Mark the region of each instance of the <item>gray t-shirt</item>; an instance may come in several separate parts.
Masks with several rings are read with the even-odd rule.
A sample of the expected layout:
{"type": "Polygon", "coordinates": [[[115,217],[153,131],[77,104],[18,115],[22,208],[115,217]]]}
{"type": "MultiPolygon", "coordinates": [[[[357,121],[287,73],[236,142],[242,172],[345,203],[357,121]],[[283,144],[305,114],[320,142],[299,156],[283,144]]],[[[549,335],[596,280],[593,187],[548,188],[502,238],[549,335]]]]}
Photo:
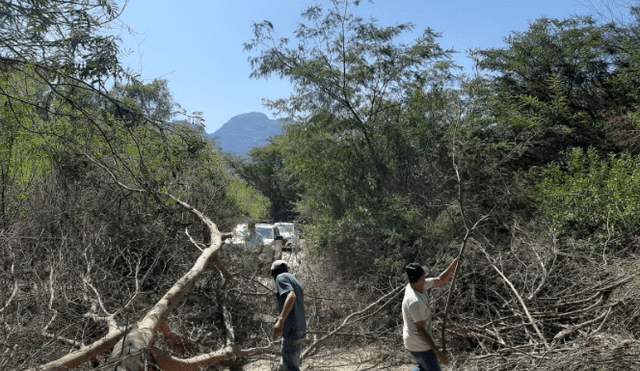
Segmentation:
{"type": "Polygon", "coordinates": [[[420,336],[415,323],[425,321],[426,325],[425,327],[430,336],[432,333],[432,313],[430,299],[427,290],[433,287],[435,283],[435,278],[426,278],[422,293],[414,290],[409,283],[405,289],[405,293],[402,304],[403,326],[403,339],[406,349],[413,352],[422,352],[430,350],[429,346],[426,343],[420,336]]]}
{"type": "Polygon", "coordinates": [[[284,322],[283,331],[283,338],[288,339],[294,339],[301,338],[295,333],[298,331],[303,331],[302,338],[306,333],[306,322],[304,310],[304,293],[301,285],[294,276],[288,273],[281,273],[276,278],[276,286],[278,293],[278,297],[277,298],[280,311],[281,313],[286,299],[286,293],[293,291],[296,296],[296,301],[291,311],[284,322]]]}

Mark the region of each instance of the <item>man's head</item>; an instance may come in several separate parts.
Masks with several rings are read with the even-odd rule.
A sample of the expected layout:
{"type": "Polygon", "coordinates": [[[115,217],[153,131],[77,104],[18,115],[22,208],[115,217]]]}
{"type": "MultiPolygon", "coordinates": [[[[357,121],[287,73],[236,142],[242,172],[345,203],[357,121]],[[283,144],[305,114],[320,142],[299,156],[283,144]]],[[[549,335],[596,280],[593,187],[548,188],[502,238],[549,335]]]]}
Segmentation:
{"type": "Polygon", "coordinates": [[[289,271],[289,267],[287,263],[283,260],[277,260],[272,263],[271,268],[271,273],[270,271],[271,276],[275,279],[279,274],[289,271]]]}
{"type": "Polygon", "coordinates": [[[410,283],[414,284],[419,282],[422,277],[425,276],[425,272],[423,268],[417,263],[411,263],[405,267],[405,272],[406,272],[409,279],[410,283]]]}

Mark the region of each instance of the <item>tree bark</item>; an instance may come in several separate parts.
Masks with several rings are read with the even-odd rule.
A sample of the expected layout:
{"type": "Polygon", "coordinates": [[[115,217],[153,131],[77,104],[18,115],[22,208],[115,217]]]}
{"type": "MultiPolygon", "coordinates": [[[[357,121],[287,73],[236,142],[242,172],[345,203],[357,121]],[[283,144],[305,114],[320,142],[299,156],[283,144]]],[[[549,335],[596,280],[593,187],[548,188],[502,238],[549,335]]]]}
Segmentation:
{"type": "Polygon", "coordinates": [[[54,361],[38,367],[38,371],[66,371],[74,368],[88,361],[93,359],[114,347],[114,346],[125,334],[124,328],[116,331],[111,332],[104,337],[94,343],[90,346],[69,354],[54,361]]]}

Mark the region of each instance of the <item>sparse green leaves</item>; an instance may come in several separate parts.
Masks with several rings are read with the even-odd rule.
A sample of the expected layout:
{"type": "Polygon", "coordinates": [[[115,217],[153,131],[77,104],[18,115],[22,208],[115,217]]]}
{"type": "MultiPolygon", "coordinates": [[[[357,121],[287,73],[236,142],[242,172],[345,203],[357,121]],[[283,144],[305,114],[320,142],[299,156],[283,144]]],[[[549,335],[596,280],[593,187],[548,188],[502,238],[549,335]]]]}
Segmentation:
{"type": "MultiPolygon", "coordinates": [[[[414,27],[410,24],[382,27],[373,21],[367,22],[349,13],[349,2],[333,1],[329,10],[315,5],[303,13],[306,23],[300,24],[295,33],[295,45],[288,47],[288,41],[276,38],[271,24],[267,21],[254,25],[254,38],[244,48],[254,54],[249,59],[253,68],[252,78],[267,78],[274,74],[292,82],[295,92],[288,100],[268,101],[269,106],[277,109],[290,117],[303,117],[324,110],[343,118],[353,118],[365,124],[375,119],[376,114],[388,108],[391,101],[400,101],[407,98],[406,87],[437,62],[448,61],[450,52],[442,50],[435,40],[438,35],[431,30],[427,30],[413,45],[405,45],[394,41],[414,27]]],[[[452,67],[451,63],[442,65],[443,70],[452,67]]]]}

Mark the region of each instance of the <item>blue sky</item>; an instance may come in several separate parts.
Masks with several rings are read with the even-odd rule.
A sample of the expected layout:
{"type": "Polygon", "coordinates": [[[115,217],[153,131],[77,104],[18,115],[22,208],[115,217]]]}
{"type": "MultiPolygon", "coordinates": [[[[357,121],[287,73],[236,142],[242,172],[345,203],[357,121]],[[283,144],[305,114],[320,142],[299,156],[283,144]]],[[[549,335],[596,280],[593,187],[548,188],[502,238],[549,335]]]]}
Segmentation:
{"type": "MultiPolygon", "coordinates": [[[[249,80],[251,69],[247,59],[250,54],[243,52],[243,44],[252,38],[252,23],[267,20],[271,22],[279,36],[291,37],[302,11],[317,2],[310,0],[130,0],[120,20],[138,33],[133,35],[126,32],[120,34],[122,48],[131,49],[132,53],[124,60],[124,64],[140,74],[143,80],[150,82],[155,78],[167,79],[175,100],[188,112],[203,111],[207,133],[212,133],[234,116],[250,112],[262,112],[273,118],[272,113],[262,106],[262,98],[274,99],[288,97],[291,91],[290,84],[275,77],[268,80],[249,80]]],[[[414,23],[416,28],[406,41],[418,37],[427,26],[442,34],[439,43],[444,48],[453,48],[460,53],[455,55],[455,61],[464,67],[466,73],[471,73],[472,65],[465,52],[473,48],[504,47],[503,39],[510,31],[527,31],[529,22],[544,16],[561,19],[576,14],[585,14],[589,11],[576,0],[486,1],[377,0],[374,4],[366,3],[354,9],[354,13],[365,18],[372,16],[378,19],[380,25],[392,25],[398,23],[414,23]]]]}

